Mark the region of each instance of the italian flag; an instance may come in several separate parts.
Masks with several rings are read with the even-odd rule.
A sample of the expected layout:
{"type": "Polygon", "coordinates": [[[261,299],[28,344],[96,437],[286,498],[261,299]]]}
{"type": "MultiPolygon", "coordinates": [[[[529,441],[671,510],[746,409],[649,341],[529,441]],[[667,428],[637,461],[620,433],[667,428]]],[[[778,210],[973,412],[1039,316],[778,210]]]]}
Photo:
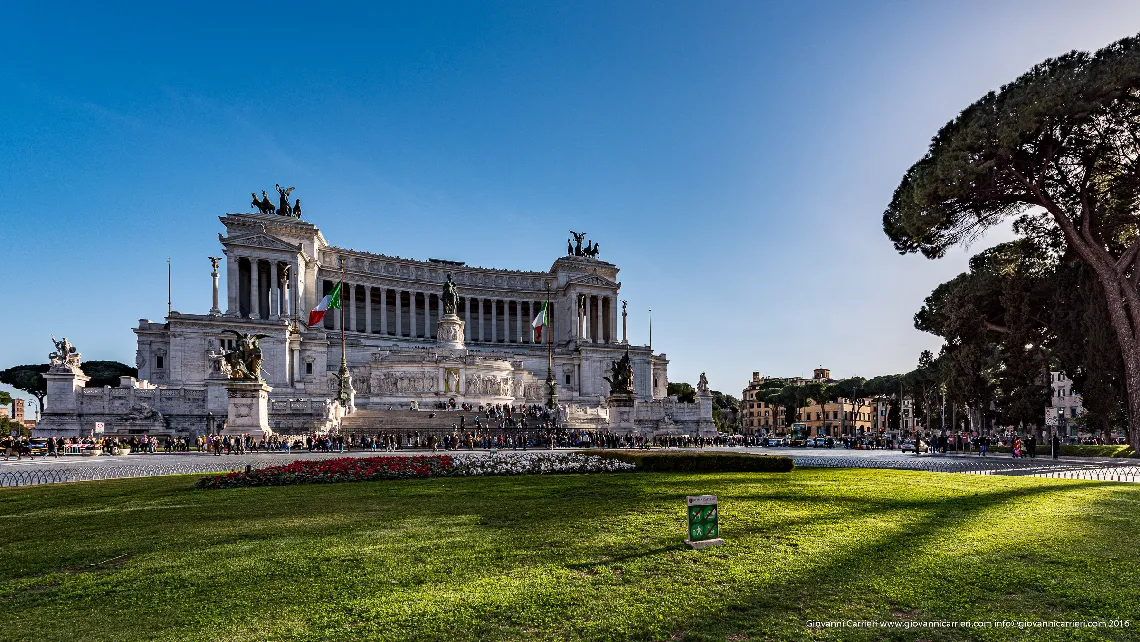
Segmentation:
{"type": "Polygon", "coordinates": [[[308,326],[312,327],[320,323],[329,309],[341,309],[341,285],[339,282],[332,292],[326,295],[320,302],[311,312],[309,317],[308,326]]]}
{"type": "Polygon", "coordinates": [[[532,325],[535,343],[541,343],[542,339],[543,327],[548,325],[547,306],[549,302],[544,302],[542,308],[532,322],[532,325]]]}

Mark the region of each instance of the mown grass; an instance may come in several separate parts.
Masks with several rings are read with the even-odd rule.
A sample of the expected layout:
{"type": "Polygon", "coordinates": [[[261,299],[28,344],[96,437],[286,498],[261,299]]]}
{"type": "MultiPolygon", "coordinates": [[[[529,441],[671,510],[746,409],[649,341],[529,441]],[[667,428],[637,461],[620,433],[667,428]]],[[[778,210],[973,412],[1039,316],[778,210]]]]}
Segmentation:
{"type": "Polygon", "coordinates": [[[1140,486],[1016,477],[989,477],[897,471],[800,469],[791,473],[655,474],[444,479],[202,491],[192,488],[194,477],[140,479],[0,490],[0,607],[5,617],[0,639],[53,640],[540,640],[1136,639],[1140,607],[1134,549],[1140,534],[1140,486]],[[1132,628],[1073,631],[964,630],[808,630],[805,621],[849,618],[901,620],[952,619],[1132,620],[1132,628]],[[719,494],[725,546],[698,552],[684,550],[684,495],[719,494]]]}

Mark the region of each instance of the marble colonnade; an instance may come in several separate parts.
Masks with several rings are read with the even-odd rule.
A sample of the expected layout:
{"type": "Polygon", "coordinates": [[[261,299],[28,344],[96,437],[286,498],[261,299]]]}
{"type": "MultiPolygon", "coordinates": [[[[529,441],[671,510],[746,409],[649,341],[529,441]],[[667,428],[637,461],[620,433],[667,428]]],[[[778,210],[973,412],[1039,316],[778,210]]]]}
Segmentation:
{"type": "MultiPolygon", "coordinates": [[[[436,324],[442,315],[442,301],[438,292],[345,282],[343,296],[345,331],[383,336],[434,339],[436,324]]],[[[543,300],[524,298],[470,297],[460,296],[456,313],[465,323],[466,341],[473,343],[533,344],[532,321],[542,308],[543,300]]],[[[617,343],[615,298],[596,294],[593,298],[593,331],[577,335],[593,343],[617,343]]],[[[327,330],[340,331],[341,314],[328,314],[323,325],[327,330]]],[[[332,291],[336,282],[327,280],[322,283],[321,296],[332,291]]]]}

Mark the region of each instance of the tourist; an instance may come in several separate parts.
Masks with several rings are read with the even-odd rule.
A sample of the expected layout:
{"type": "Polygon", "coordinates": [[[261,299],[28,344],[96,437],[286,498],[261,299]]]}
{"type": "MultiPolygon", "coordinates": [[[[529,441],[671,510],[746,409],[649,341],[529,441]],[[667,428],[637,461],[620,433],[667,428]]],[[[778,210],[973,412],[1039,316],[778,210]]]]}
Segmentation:
{"type": "Polygon", "coordinates": [[[1036,454],[1036,450],[1037,444],[1035,435],[1031,434],[1027,437],[1027,441],[1026,445],[1029,458],[1035,458],[1036,454]]]}
{"type": "Polygon", "coordinates": [[[1061,446],[1061,441],[1059,435],[1054,434],[1051,440],[1052,452],[1052,459],[1058,459],[1061,446]]]}

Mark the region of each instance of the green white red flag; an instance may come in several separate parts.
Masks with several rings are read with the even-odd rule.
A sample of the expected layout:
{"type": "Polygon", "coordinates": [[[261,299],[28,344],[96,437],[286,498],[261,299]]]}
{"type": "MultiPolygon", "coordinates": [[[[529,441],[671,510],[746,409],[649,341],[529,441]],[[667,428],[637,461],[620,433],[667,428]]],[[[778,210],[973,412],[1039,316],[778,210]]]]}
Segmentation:
{"type": "Polygon", "coordinates": [[[341,309],[341,285],[339,282],[332,292],[326,295],[315,308],[311,311],[308,324],[311,327],[321,323],[327,311],[331,309],[341,309]]]}
{"type": "Polygon", "coordinates": [[[544,302],[542,308],[532,322],[533,334],[535,343],[541,343],[542,341],[543,328],[548,325],[548,319],[547,308],[548,302],[544,302]]]}

